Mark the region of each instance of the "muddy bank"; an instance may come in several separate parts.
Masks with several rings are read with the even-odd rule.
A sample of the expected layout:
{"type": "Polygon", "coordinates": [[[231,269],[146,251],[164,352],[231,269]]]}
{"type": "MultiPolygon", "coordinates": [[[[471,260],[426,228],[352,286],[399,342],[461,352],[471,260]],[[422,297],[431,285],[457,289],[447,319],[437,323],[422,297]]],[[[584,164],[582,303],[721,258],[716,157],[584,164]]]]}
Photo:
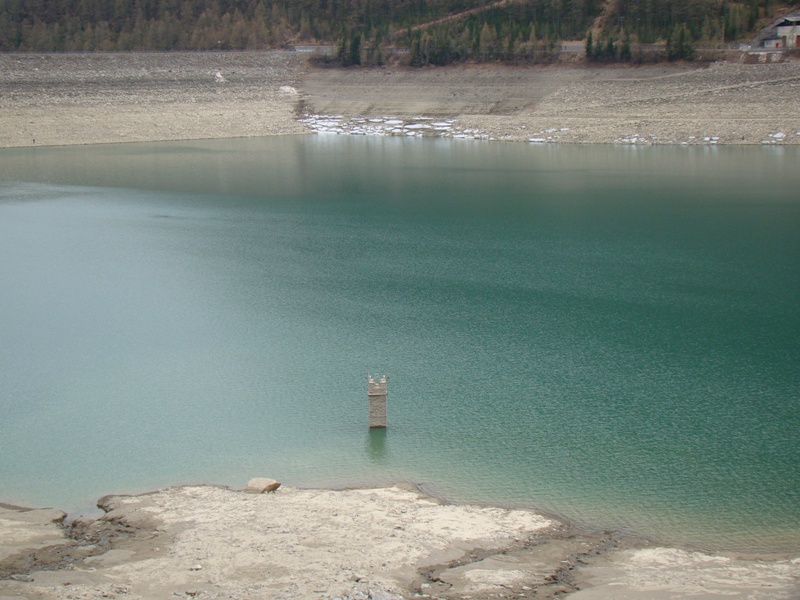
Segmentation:
{"type": "Polygon", "coordinates": [[[3,509],[0,515],[0,539],[5,550],[0,557],[0,598],[52,598],[63,599],[192,597],[197,598],[334,598],[398,600],[402,598],[540,598],[567,597],[585,600],[610,597],[635,599],[672,597],[773,599],[796,598],[800,590],[800,559],[752,560],[649,546],[613,532],[582,533],[557,520],[524,510],[445,504],[408,486],[337,491],[282,488],[270,494],[254,494],[212,486],[192,486],[133,496],[106,497],[100,501],[106,515],[97,520],[78,520],[66,529],[60,525],[63,512],[3,509]]]}

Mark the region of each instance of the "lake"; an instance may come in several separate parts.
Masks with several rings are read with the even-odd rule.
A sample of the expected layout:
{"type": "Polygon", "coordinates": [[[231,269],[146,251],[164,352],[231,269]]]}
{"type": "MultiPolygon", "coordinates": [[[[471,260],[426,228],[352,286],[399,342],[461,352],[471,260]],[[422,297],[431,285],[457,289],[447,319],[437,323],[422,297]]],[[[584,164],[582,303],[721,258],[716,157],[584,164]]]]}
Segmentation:
{"type": "Polygon", "coordinates": [[[270,476],[290,485],[336,487],[415,482],[428,492],[453,501],[532,507],[557,513],[586,528],[614,528],[669,544],[702,549],[777,552],[800,550],[800,152],[797,147],[647,147],[543,145],[317,135],[258,139],[0,150],[0,501],[92,514],[96,498],[109,493],[134,493],[173,484],[207,482],[242,487],[251,476],[270,476]],[[367,430],[366,374],[389,375],[389,429],[367,430]]]}

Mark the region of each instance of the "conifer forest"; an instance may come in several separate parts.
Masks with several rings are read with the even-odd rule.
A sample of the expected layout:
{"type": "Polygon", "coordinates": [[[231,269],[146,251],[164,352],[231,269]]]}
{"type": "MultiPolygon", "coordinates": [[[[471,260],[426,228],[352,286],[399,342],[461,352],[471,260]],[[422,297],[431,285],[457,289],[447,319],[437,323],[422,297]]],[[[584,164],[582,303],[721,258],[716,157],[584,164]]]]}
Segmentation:
{"type": "Polygon", "coordinates": [[[697,45],[720,48],[728,43],[751,38],[760,27],[792,5],[778,5],[768,0],[405,0],[0,0],[0,51],[52,52],[257,50],[317,44],[335,47],[326,60],[343,65],[381,65],[401,49],[404,61],[412,65],[446,64],[463,61],[502,61],[512,63],[548,62],[556,58],[565,40],[583,42],[588,61],[635,61],[644,48],[662,48],[663,60],[692,59],[697,45]]]}

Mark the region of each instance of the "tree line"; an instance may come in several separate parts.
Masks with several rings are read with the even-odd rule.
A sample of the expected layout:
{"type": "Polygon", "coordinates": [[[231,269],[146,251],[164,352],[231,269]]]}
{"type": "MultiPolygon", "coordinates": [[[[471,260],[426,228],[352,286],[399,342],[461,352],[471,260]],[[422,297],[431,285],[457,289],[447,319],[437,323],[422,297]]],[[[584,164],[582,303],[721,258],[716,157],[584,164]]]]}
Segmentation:
{"type": "Polygon", "coordinates": [[[407,61],[414,65],[445,64],[462,61],[548,62],[557,56],[562,40],[585,40],[588,59],[599,61],[635,60],[635,49],[645,44],[663,44],[666,59],[691,59],[696,43],[723,43],[749,36],[779,8],[770,0],[619,0],[606,7],[605,0],[508,0],[505,4],[483,0],[257,0],[15,0],[0,0],[0,51],[89,51],[254,50],[277,48],[290,44],[330,44],[338,47],[334,60],[341,64],[383,64],[389,48],[408,48],[407,61]],[[444,18],[462,12],[463,18],[444,18]]]}

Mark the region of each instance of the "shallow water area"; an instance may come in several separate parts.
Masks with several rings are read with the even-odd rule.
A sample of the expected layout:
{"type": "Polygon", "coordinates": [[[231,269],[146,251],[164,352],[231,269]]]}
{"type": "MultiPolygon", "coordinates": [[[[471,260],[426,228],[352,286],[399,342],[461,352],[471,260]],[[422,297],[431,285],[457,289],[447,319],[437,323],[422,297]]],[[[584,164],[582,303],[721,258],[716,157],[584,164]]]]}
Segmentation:
{"type": "Polygon", "coordinates": [[[800,550],[800,407],[800,172],[795,148],[573,147],[483,143],[461,140],[307,136],[302,137],[0,150],[0,365],[5,397],[0,405],[0,500],[87,513],[97,497],[194,481],[240,486],[258,474],[301,486],[345,486],[413,481],[450,500],[536,507],[557,512],[586,527],[618,528],[669,543],[703,548],[766,552],[800,550]],[[367,431],[366,373],[389,374],[389,430],[367,431]]]}

